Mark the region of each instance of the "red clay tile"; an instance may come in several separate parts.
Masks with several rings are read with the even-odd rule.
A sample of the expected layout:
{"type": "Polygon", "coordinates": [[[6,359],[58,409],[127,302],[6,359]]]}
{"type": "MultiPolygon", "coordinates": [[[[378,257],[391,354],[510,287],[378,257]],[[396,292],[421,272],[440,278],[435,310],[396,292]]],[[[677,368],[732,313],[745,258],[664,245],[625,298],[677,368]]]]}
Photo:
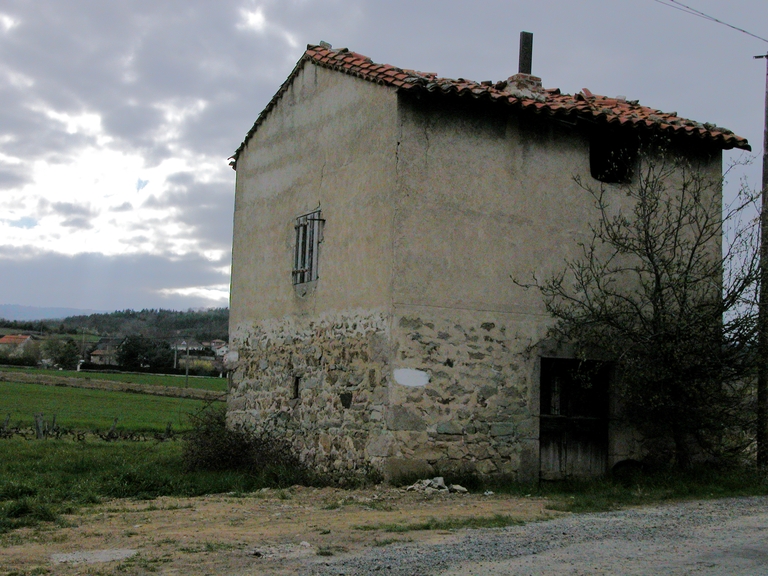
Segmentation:
{"type": "Polygon", "coordinates": [[[574,95],[562,94],[559,89],[542,89],[538,95],[546,100],[519,98],[503,91],[506,81],[490,85],[485,85],[463,79],[456,80],[440,78],[433,72],[420,72],[372,62],[367,56],[355,52],[336,50],[317,45],[309,45],[294,69],[256,121],[243,142],[232,157],[235,161],[250,137],[275,105],[306,61],[379,84],[393,86],[400,90],[453,92],[460,96],[470,94],[476,98],[490,97],[490,101],[505,102],[552,115],[585,116],[609,123],[617,122],[629,126],[645,126],[652,129],[702,137],[725,149],[738,148],[746,150],[752,149],[746,139],[719,127],[707,128],[693,121],[678,117],[675,113],[666,113],[640,105],[633,101],[625,101],[593,94],[587,88],[574,95]]]}

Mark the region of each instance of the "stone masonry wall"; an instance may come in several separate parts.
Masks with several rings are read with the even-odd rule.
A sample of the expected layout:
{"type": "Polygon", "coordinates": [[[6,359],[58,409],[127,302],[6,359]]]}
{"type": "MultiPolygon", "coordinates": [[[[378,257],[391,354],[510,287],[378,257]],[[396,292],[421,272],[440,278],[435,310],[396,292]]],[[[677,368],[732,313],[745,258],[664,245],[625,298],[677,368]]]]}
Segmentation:
{"type": "Polygon", "coordinates": [[[366,448],[383,430],[389,378],[388,319],[383,313],[366,311],[324,315],[310,319],[292,318],[262,322],[254,326],[238,326],[233,335],[233,348],[238,351],[237,367],[233,375],[228,404],[228,417],[231,425],[260,426],[284,435],[297,449],[302,459],[324,471],[349,473],[364,472],[369,464],[381,468],[380,460],[367,454],[366,448]],[[298,381],[298,398],[293,397],[296,378],[298,381]]]}
{"type": "Polygon", "coordinates": [[[364,472],[371,467],[381,471],[387,479],[440,472],[463,471],[487,475],[504,474],[530,480],[538,471],[538,420],[530,398],[538,398],[532,354],[527,351],[526,340],[500,321],[452,311],[442,318],[409,313],[396,316],[390,331],[391,317],[381,312],[360,312],[326,315],[311,319],[290,318],[237,327],[232,342],[239,355],[230,390],[228,410],[230,424],[267,428],[284,436],[296,447],[302,459],[324,471],[344,473],[364,472]],[[417,385],[397,381],[403,370],[424,377],[417,385]],[[298,377],[299,397],[294,399],[294,382],[298,377]]]}
{"type": "Polygon", "coordinates": [[[538,396],[538,386],[533,386],[535,365],[534,355],[527,350],[528,339],[497,318],[481,318],[482,314],[451,310],[447,316],[411,312],[396,317],[393,337],[397,342],[396,365],[421,370],[429,374],[429,381],[424,387],[406,387],[394,382],[391,386],[388,425],[392,439],[391,454],[393,458],[424,463],[439,471],[455,469],[475,472],[485,475],[502,474],[528,478],[538,474],[538,409],[531,409],[538,396]]]}

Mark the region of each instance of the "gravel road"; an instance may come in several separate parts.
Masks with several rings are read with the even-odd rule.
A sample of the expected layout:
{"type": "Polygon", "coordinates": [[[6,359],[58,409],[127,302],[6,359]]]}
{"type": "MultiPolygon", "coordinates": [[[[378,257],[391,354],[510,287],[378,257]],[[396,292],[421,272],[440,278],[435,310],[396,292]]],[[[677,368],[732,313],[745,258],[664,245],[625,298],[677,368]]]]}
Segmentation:
{"type": "Polygon", "coordinates": [[[590,574],[655,575],[764,576],[768,574],[768,497],[689,502],[607,513],[574,515],[554,520],[495,530],[468,530],[447,542],[431,545],[401,545],[371,551],[359,557],[328,559],[307,568],[313,576],[380,574],[390,576],[436,575],[445,576],[470,576],[535,575],[570,576],[590,574]]]}

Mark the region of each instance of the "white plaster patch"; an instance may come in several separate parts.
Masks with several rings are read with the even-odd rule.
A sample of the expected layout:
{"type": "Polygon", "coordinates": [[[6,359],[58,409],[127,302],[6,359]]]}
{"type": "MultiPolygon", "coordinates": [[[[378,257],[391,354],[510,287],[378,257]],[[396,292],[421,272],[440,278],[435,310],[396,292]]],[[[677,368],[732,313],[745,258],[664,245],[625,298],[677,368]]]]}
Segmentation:
{"type": "Polygon", "coordinates": [[[231,350],[224,355],[224,367],[228,370],[233,370],[237,368],[237,364],[240,359],[240,355],[237,350],[231,350]]]}
{"type": "Polygon", "coordinates": [[[402,368],[393,370],[394,381],[399,384],[408,387],[424,387],[430,382],[430,375],[424,371],[413,369],[402,368]]]}

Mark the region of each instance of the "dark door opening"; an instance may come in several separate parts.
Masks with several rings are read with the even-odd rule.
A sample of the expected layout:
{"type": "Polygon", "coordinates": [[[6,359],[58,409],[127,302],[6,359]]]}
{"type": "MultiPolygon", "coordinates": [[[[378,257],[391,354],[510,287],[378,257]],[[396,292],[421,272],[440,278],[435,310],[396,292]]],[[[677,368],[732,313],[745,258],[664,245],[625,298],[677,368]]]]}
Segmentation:
{"type": "Polygon", "coordinates": [[[608,424],[608,390],[611,368],[609,363],[568,359],[541,358],[540,402],[540,479],[545,480],[556,480],[570,477],[585,478],[603,475],[607,470],[608,424]]]}

